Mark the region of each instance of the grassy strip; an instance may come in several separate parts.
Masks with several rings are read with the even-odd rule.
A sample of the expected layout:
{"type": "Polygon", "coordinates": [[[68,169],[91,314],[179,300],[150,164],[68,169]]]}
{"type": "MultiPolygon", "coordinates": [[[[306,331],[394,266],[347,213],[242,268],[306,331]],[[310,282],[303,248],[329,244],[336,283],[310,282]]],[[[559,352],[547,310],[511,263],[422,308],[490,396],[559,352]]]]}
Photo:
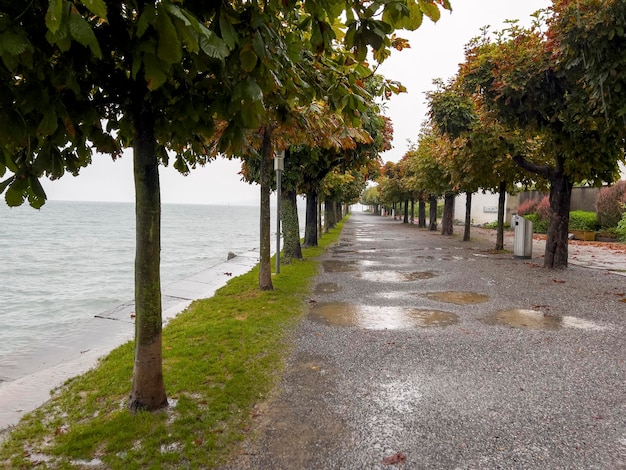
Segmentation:
{"type": "Polygon", "coordinates": [[[305,300],[310,293],[310,284],[318,269],[316,258],[339,238],[341,223],[320,241],[320,247],[304,249],[305,260],[282,266],[280,274],[273,278],[274,291],[258,291],[258,268],[232,280],[211,298],[195,302],[166,326],[163,333],[164,376],[169,397],[176,405],[162,412],[132,414],[124,408],[131,385],[133,358],[133,343],[122,345],[100,361],[98,366],[85,374],[69,380],[53,394],[51,400],[22,419],[0,448],[0,465],[4,468],[29,468],[39,464],[49,468],[73,468],[98,459],[108,468],[208,468],[223,462],[245,436],[251,421],[252,407],[268,394],[279,377],[289,346],[288,335],[306,308],[305,300]]]}

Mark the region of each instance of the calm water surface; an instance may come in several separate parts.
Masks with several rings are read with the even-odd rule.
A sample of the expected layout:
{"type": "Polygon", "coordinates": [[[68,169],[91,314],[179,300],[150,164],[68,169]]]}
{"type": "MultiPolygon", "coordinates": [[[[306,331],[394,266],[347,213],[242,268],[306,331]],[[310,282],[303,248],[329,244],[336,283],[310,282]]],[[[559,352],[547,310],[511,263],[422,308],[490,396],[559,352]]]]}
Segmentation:
{"type": "MultiPolygon", "coordinates": [[[[134,230],[134,205],[130,203],[105,203],[48,201],[40,211],[29,207],[9,208],[0,203],[0,356],[20,350],[27,350],[35,344],[50,341],[77,322],[95,315],[133,298],[133,280],[135,235],[134,230]]],[[[194,205],[162,205],[162,286],[181,279],[225,260],[228,252],[241,253],[258,247],[259,207],[194,205]]]]}

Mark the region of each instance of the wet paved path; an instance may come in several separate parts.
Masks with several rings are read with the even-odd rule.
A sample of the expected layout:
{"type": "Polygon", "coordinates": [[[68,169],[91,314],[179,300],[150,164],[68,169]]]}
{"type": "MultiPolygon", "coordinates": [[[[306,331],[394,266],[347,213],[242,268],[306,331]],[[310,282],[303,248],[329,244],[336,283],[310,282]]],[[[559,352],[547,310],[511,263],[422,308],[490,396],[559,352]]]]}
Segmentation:
{"type": "Polygon", "coordinates": [[[295,334],[293,351],[275,397],[257,409],[252,438],[228,468],[316,469],[441,468],[605,469],[626,468],[626,284],[625,277],[602,270],[573,266],[562,272],[541,269],[540,252],[531,260],[513,260],[511,254],[494,254],[492,240],[481,239],[461,243],[459,236],[446,237],[384,218],[355,213],[345,225],[340,242],[324,256],[311,303],[312,307],[295,334]]]}

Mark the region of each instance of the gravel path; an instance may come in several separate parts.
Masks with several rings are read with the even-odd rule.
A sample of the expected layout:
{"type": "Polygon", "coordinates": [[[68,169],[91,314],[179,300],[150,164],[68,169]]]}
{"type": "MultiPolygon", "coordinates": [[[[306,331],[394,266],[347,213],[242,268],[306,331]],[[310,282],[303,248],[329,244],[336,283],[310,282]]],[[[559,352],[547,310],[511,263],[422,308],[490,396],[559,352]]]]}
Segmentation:
{"type": "Polygon", "coordinates": [[[511,254],[493,254],[493,242],[476,230],[472,242],[461,242],[459,236],[446,237],[376,216],[354,213],[344,228],[339,244],[329,250],[323,259],[309,313],[295,334],[293,351],[275,397],[259,408],[251,438],[226,469],[368,469],[391,468],[420,469],[611,469],[626,468],[626,350],[624,334],[626,323],[626,278],[607,271],[574,266],[562,271],[543,270],[540,252],[531,260],[513,260],[511,254]]]}

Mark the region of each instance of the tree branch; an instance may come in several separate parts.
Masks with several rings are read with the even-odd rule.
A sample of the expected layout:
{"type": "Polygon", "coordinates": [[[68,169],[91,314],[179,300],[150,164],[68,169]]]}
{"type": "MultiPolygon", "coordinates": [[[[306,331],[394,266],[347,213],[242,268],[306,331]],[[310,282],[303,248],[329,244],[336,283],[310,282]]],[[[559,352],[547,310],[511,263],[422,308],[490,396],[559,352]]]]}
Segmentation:
{"type": "Polygon", "coordinates": [[[547,165],[538,165],[533,162],[527,160],[521,155],[515,155],[511,158],[513,158],[514,162],[518,165],[523,169],[539,175],[545,177],[543,178],[549,179],[552,172],[553,168],[547,165]]]}

